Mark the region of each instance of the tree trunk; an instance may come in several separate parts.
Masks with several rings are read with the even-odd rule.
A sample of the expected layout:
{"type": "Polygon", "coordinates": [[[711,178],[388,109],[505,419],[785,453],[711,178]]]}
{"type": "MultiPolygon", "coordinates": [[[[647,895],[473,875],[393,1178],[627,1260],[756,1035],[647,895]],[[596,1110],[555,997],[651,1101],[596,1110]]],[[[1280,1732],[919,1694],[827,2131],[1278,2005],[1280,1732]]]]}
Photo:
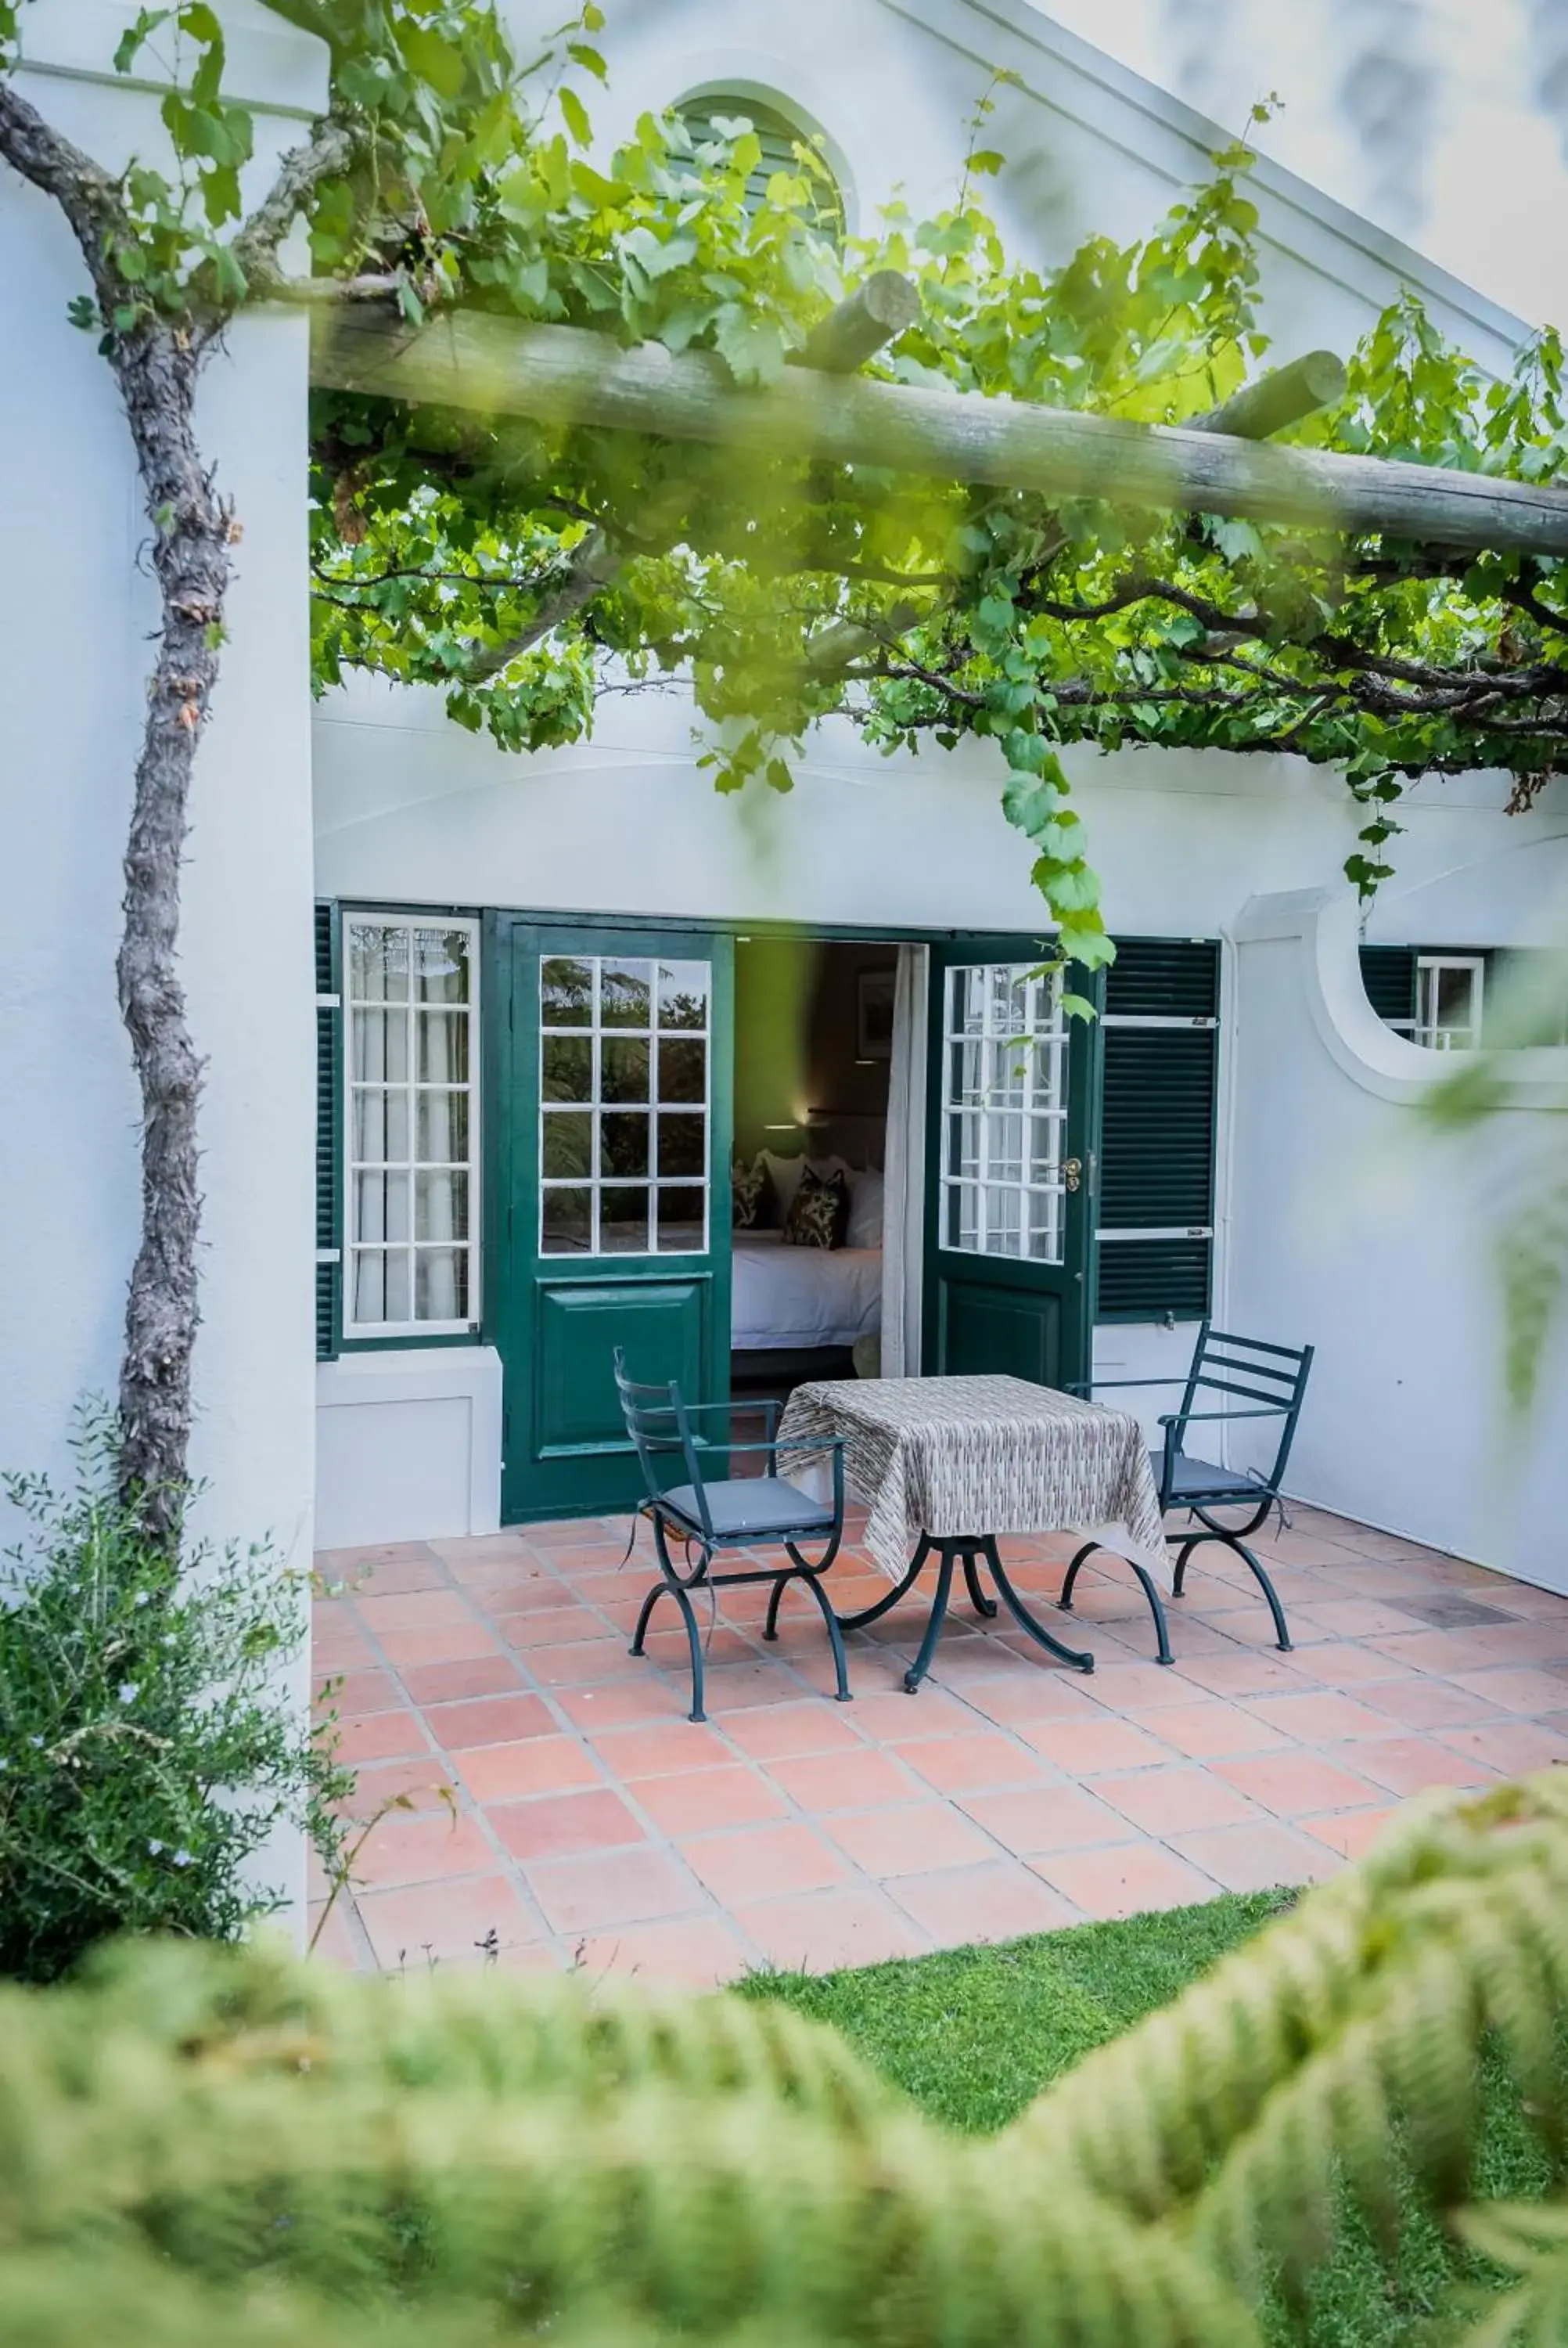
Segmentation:
{"type": "Polygon", "coordinates": [[[121,1487],[159,1541],[178,1542],[185,1498],[191,1418],[191,1357],[199,1318],[197,1258],[200,1221],[197,1119],[203,1068],[190,1035],[178,963],[180,881],[195,756],[217,680],[224,605],[237,530],[197,448],[193,407],[203,348],[185,331],[160,324],[141,325],[118,343],[110,359],[122,392],[152,529],[152,561],[162,602],[158,654],[150,678],[125,865],[124,925],[117,968],[118,997],[141,1095],[142,1234],[128,1294],[119,1393],[122,1429],[121,1487]]]}

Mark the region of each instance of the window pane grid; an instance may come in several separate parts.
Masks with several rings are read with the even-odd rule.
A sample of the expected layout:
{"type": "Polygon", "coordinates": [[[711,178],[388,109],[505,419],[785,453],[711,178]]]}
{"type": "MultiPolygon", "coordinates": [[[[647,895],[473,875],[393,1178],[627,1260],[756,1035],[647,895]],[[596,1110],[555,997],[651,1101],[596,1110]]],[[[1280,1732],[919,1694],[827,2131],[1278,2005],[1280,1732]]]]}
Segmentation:
{"type": "Polygon", "coordinates": [[[1066,1114],[1066,1033],[1059,973],[1041,974],[1030,964],[961,966],[947,973],[943,1027],[944,1074],[941,1245],[958,1251],[1058,1263],[1063,1260],[1066,1189],[1061,1168],[1066,1114]]]}
{"type": "Polygon", "coordinates": [[[707,1246],[711,970],[708,964],[636,956],[546,956],[540,973],[541,1096],[539,1111],[540,1251],[548,1255],[644,1255],[705,1251],[707,1246]]]}
{"type": "Polygon", "coordinates": [[[346,1334],[465,1332],[477,1320],[477,1096],[472,1076],[476,1043],[477,933],[474,924],[446,920],[389,919],[348,915],[345,996],[348,1038],[346,1334]]]}

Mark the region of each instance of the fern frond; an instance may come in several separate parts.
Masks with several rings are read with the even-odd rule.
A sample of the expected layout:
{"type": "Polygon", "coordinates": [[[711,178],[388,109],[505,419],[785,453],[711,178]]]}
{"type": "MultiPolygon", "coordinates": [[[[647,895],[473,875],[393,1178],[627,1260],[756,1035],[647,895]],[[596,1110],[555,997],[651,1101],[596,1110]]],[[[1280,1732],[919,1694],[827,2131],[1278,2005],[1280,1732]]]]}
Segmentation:
{"type": "Polygon", "coordinates": [[[1508,2292],[1467,2336],[1469,2348],[1560,2348],[1568,2336],[1568,2203],[1543,2205],[1500,2205],[1459,2212],[1453,2223],[1467,2246],[1522,2278],[1519,2287],[1508,2292]]]}
{"type": "Polygon", "coordinates": [[[1009,2133],[1012,2151],[1056,2148],[1089,2187],[1143,2219],[1169,2222],[1223,2271],[1250,2282],[1266,2259],[1299,2273],[1332,2242],[1342,2177],[1361,2210],[1388,2236],[1402,2160],[1440,2206],[1462,2193],[1480,2125],[1478,2064],[1482,2039],[1494,2030],[1531,2101],[1562,2111],[1556,2028],[1568,2005],[1568,1781],[1551,1773],[1481,1797],[1436,1795],[1397,1821],[1363,1864],[1315,1894],[1128,2037],[1097,2052],[1040,2099],[1009,2133]]]}

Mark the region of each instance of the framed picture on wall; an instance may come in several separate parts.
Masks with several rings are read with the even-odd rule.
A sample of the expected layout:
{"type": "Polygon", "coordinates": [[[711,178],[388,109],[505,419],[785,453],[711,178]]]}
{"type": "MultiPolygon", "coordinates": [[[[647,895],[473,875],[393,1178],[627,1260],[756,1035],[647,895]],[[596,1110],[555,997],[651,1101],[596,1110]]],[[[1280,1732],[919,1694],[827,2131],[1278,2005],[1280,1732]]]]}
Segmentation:
{"type": "Polygon", "coordinates": [[[857,976],[857,1055],[861,1059],[891,1060],[894,1015],[895,972],[891,969],[863,971],[857,976]]]}

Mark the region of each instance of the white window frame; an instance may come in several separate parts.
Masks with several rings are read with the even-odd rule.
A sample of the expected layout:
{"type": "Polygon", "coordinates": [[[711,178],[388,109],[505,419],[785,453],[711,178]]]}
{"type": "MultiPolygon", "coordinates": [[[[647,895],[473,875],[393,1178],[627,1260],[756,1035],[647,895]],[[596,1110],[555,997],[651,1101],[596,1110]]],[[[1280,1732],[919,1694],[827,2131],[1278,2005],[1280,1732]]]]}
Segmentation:
{"type": "MultiPolygon", "coordinates": [[[[483,1220],[481,1134],[480,922],[477,918],[417,909],[365,908],[343,904],[339,910],[342,964],[339,1089],[341,1214],[343,1241],[339,1310],[341,1343],[404,1339],[415,1343],[434,1338],[474,1335],[480,1326],[482,1308],[483,1220]],[[466,1086],[438,1088],[466,1091],[468,1102],[468,1152],[466,1163],[468,1195],[468,1314],[463,1318],[362,1322],[354,1317],[356,1268],[362,1247],[357,1236],[358,1187],[354,1176],[364,1169],[354,1155],[354,1024],[356,1009],[386,1010],[387,1004],[364,1001],[354,995],[351,934],[355,925],[392,931],[459,932],[468,939],[469,996],[466,1007],[469,1024],[468,1077],[466,1086]]],[[[407,1079],[409,1133],[410,1213],[415,1211],[417,1064],[411,1033],[407,1079]]],[[[408,1011],[411,1026],[415,1010],[411,945],[408,1011]]]]}
{"type": "Polygon", "coordinates": [[[1410,1027],[1412,1040],[1422,1047],[1439,1051],[1472,1050],[1480,1047],[1482,1036],[1485,958],[1480,954],[1418,953],[1416,964],[1417,1015],[1410,1027]],[[1457,972],[1467,973],[1471,981],[1471,1016],[1463,1032],[1471,1040],[1459,1045],[1447,1040],[1451,1031],[1441,1030],[1428,1005],[1435,1004],[1440,975],[1457,972]]]}
{"type": "Polygon", "coordinates": [[[1061,972],[1042,976],[1037,963],[950,964],[944,978],[941,1053],[938,1245],[945,1251],[1059,1268],[1066,1260],[1067,1187],[1062,1159],[1066,1132],[1069,1038],[1061,972]],[[1016,1044],[1024,1055],[1020,1101],[999,1110],[988,1097],[972,1103],[953,1097],[953,1053],[956,1045],[974,1045],[980,1051],[982,1066],[989,1066],[996,1048],[1016,1044]],[[995,975],[1005,971],[1010,983],[1027,981],[1038,1020],[1040,989],[1045,989],[1049,1018],[1021,1037],[1008,1020],[999,1020],[995,975]],[[999,1179],[990,1167],[991,1117],[998,1113],[1020,1117],[1022,1138],[1021,1179],[999,1179]],[[975,1175],[954,1175],[948,1167],[952,1117],[967,1114],[978,1115],[979,1160],[975,1175]],[[979,971],[984,973],[982,1027],[959,1029],[955,1010],[959,982],[979,971]],[[1020,1201],[1019,1248],[1015,1251],[993,1243],[1010,1235],[1003,1229],[992,1233],[989,1204],[993,1188],[1020,1201]],[[1030,1179],[1030,1131],[1035,1121],[1050,1123],[1055,1146],[1050,1172],[1042,1181],[1030,1179]],[[1055,1251],[1038,1255],[1028,1248],[1030,1203],[1035,1197],[1051,1200],[1050,1231],[1055,1251]],[[951,1200],[968,1189],[974,1196],[977,1225],[969,1241],[948,1237],[951,1200]],[[1035,1092],[1034,1054],[1047,1053],[1052,1073],[1041,1098],[1035,1092]]]}
{"type": "Polygon", "coordinates": [[[584,1262],[674,1262],[710,1254],[712,1244],[713,1206],[712,1175],[716,983],[712,958],[701,953],[684,953],[672,949],[651,953],[596,950],[540,956],[538,1030],[540,1053],[551,1039],[589,1042],[590,1053],[590,1092],[587,1101],[547,1103],[541,1083],[538,1111],[539,1177],[536,1239],[540,1264],[551,1268],[584,1262]],[[702,1176],[663,1177],[651,1169],[648,1178],[605,1175],[600,1163],[601,1116],[617,1106],[602,1099],[601,1053],[605,1039],[641,1040],[642,1031],[604,1026],[601,1016],[603,972],[606,963],[619,966],[630,963],[649,965],[654,974],[648,1039],[650,1098],[647,1104],[625,1104],[630,1114],[648,1114],[653,1139],[661,1110],[702,1117],[704,1162],[702,1176]],[[700,963],[708,972],[706,1014],[702,1029],[662,1029],[659,1023],[658,972],[661,963],[700,963]],[[543,973],[553,960],[591,963],[593,974],[589,1025],[579,1027],[544,1026],[543,973]],[[588,1176],[546,1177],[544,1138],[550,1117],[585,1114],[593,1117],[593,1169],[588,1176]],[[647,1189],[651,1246],[641,1249],[601,1248],[600,1201],[606,1189],[647,1189]],[[657,1096],[660,1040],[697,1039],[703,1044],[704,1084],[702,1101],[661,1103],[657,1096]],[[545,1244],[545,1214],[551,1192],[588,1190],[590,1203],[590,1246],[579,1251],[547,1251],[545,1244]],[[702,1194],[703,1214],[701,1244],[679,1249],[658,1247],[658,1199],[661,1192],[699,1189],[702,1194]]]}

